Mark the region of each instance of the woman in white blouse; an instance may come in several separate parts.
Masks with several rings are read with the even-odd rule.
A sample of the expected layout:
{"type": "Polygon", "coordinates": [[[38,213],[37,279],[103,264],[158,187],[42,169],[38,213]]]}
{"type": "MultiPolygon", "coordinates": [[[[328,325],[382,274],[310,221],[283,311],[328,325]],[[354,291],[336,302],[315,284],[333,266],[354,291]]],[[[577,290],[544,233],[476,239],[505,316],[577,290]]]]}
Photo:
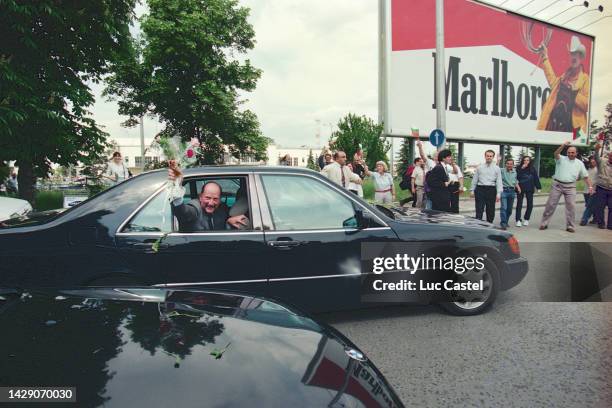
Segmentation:
{"type": "Polygon", "coordinates": [[[125,164],[122,159],[121,153],[117,151],[113,153],[111,161],[107,164],[107,168],[104,177],[111,181],[112,185],[117,184],[125,180],[130,177],[130,172],[125,164]]]}
{"type": "Polygon", "coordinates": [[[381,204],[391,204],[395,199],[395,189],[393,179],[388,170],[386,163],[382,161],[378,161],[376,164],[376,172],[370,172],[374,183],[375,193],[375,202],[381,204]]]}

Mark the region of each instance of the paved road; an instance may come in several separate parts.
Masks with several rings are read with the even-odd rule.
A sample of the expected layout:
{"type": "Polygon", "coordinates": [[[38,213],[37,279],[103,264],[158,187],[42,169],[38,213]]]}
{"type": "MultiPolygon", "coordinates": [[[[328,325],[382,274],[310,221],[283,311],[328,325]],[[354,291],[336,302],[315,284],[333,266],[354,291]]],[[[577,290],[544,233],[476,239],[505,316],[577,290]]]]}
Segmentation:
{"type": "MultiPolygon", "coordinates": [[[[583,277],[587,277],[586,287],[599,286],[601,292],[593,293],[591,299],[612,300],[612,231],[598,230],[592,226],[579,228],[575,235],[564,231],[563,211],[557,211],[549,230],[543,232],[537,231],[537,222],[527,228],[512,228],[522,244],[523,254],[530,260],[530,273],[518,287],[501,294],[494,309],[483,315],[463,318],[446,315],[433,306],[395,306],[359,311],[325,314],[319,316],[348,336],[375,362],[408,406],[427,406],[608,407],[612,406],[612,302],[569,302],[584,295],[583,277]],[[581,240],[600,241],[591,245],[568,243],[581,240]]],[[[533,219],[539,220],[543,209],[536,207],[533,219]]]]}

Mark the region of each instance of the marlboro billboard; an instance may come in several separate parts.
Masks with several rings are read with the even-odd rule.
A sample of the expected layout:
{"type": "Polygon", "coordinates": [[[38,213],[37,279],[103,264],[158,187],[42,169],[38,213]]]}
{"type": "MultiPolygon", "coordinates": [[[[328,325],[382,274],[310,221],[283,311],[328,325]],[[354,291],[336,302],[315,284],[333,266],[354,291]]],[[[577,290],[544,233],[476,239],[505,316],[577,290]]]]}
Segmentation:
{"type": "MultiPolygon", "coordinates": [[[[557,145],[571,139],[580,144],[587,143],[591,86],[592,55],[594,47],[594,37],[561,28],[470,0],[445,0],[445,51],[446,131],[448,139],[455,140],[557,145]]],[[[388,65],[385,74],[385,121],[387,132],[392,135],[409,136],[413,128],[421,129],[421,135],[429,134],[436,124],[435,85],[435,0],[386,0],[386,23],[385,32],[387,40],[385,57],[388,65]]]]}

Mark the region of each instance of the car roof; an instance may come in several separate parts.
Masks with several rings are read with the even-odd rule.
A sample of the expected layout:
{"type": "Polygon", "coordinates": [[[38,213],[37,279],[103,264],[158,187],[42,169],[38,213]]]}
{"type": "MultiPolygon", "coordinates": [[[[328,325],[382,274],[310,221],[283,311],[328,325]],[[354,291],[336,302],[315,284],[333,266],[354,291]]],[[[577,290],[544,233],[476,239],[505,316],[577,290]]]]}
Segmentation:
{"type": "Polygon", "coordinates": [[[185,176],[195,175],[204,172],[215,174],[221,174],[241,172],[266,173],[277,173],[281,172],[284,173],[307,174],[318,174],[318,172],[306,168],[286,166],[256,166],[250,165],[246,166],[240,165],[219,165],[217,166],[202,166],[184,169],[183,172],[185,176]]]}

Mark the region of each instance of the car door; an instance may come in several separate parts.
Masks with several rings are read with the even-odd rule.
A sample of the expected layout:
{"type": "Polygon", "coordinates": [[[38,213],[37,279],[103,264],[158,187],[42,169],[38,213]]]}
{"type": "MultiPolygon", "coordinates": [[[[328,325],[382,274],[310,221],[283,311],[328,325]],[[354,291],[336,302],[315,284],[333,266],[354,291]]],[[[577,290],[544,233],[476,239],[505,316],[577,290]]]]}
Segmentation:
{"type": "Polygon", "coordinates": [[[274,297],[311,311],[336,310],[346,308],[354,308],[360,306],[362,273],[361,268],[361,244],[369,242],[397,241],[397,235],[386,223],[358,201],[349,192],[314,174],[294,173],[262,173],[256,179],[265,233],[267,261],[270,269],[269,278],[269,293],[274,297]],[[369,228],[358,228],[357,211],[369,213],[373,221],[369,228]]]}
{"type": "Polygon", "coordinates": [[[231,290],[256,294],[265,294],[266,274],[263,253],[265,246],[259,208],[250,174],[202,174],[186,178],[183,183],[187,188],[185,200],[192,198],[189,187],[200,188],[203,180],[227,180],[238,178],[245,180],[248,193],[249,212],[252,228],[248,230],[229,230],[188,233],[178,231],[176,221],[172,216],[165,189],[161,191],[133,217],[117,235],[117,243],[122,252],[128,257],[131,265],[145,275],[149,269],[159,270],[164,278],[163,286],[195,286],[205,288],[231,290]],[[157,222],[160,227],[152,227],[157,222]]]}

